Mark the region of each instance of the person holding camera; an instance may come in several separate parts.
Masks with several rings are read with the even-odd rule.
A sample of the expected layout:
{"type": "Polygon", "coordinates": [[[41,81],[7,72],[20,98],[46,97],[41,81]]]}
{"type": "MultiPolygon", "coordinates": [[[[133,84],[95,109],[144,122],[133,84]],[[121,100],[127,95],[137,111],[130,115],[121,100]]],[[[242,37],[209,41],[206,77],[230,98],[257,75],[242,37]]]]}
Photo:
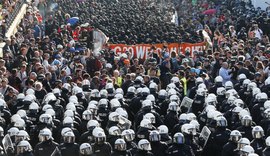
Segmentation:
{"type": "Polygon", "coordinates": [[[227,62],[224,62],[223,61],[222,66],[219,71],[219,77],[220,75],[223,79],[223,84],[227,83],[226,82],[231,80],[232,74],[230,73],[232,73],[234,68],[231,70],[230,71],[229,66],[227,62]]]}

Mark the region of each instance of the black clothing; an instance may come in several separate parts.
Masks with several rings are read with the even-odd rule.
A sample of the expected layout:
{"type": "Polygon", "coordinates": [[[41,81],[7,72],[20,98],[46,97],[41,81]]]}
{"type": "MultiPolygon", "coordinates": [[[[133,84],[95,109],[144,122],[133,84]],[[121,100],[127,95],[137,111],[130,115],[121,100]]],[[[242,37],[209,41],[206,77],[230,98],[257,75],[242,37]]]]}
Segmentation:
{"type": "Polygon", "coordinates": [[[169,131],[169,133],[172,132],[173,129],[176,124],[178,124],[179,120],[178,119],[178,115],[177,113],[173,111],[169,111],[167,115],[165,116],[164,120],[164,124],[168,127],[169,131]]]}
{"type": "Polygon", "coordinates": [[[132,156],[132,154],[128,151],[115,151],[110,155],[113,156],[132,156]]]}
{"type": "Polygon", "coordinates": [[[196,95],[194,100],[192,104],[192,111],[197,117],[203,110],[205,101],[205,97],[203,96],[196,95]]]}
{"type": "Polygon", "coordinates": [[[139,150],[138,149],[134,155],[135,156],[154,156],[154,154],[148,151],[139,150]]]}
{"type": "Polygon", "coordinates": [[[248,140],[252,140],[253,139],[252,134],[252,129],[253,129],[250,125],[249,127],[243,126],[241,126],[236,129],[242,134],[242,138],[245,138],[243,137],[250,139],[248,140]]]}
{"type": "Polygon", "coordinates": [[[195,154],[193,152],[191,147],[187,145],[183,144],[174,144],[168,148],[167,152],[167,156],[195,156],[195,154]]]}
{"type": "Polygon", "coordinates": [[[150,151],[156,156],[162,156],[166,155],[166,150],[168,149],[168,145],[166,143],[162,142],[150,142],[152,150],[150,151]]]}
{"type": "Polygon", "coordinates": [[[106,142],[103,144],[98,144],[96,143],[92,145],[92,148],[95,155],[96,153],[96,156],[111,156],[112,148],[110,144],[106,142]]]}
{"type": "Polygon", "coordinates": [[[58,143],[55,142],[51,140],[49,140],[47,141],[41,142],[36,145],[34,151],[34,155],[37,156],[47,156],[52,154],[57,146],[58,146],[58,143]]]}
{"type": "Polygon", "coordinates": [[[59,150],[61,151],[61,155],[64,156],[79,156],[80,150],[79,152],[79,148],[80,146],[76,143],[63,143],[59,145],[59,150]]]}
{"type": "Polygon", "coordinates": [[[223,128],[217,128],[215,132],[211,133],[209,138],[203,151],[203,156],[221,156],[221,154],[223,147],[228,141],[230,137],[230,130],[223,128]]]}
{"type": "Polygon", "coordinates": [[[235,154],[235,152],[234,152],[237,147],[237,143],[235,143],[231,141],[228,142],[228,143],[224,145],[222,151],[221,155],[224,156],[234,156],[235,154]]]}
{"type": "Polygon", "coordinates": [[[263,150],[262,155],[263,156],[269,156],[270,154],[270,147],[267,147],[263,150]]]}
{"type": "Polygon", "coordinates": [[[266,146],[265,143],[265,139],[263,138],[259,139],[255,139],[251,141],[250,146],[252,146],[256,154],[260,155],[261,156],[263,151],[266,146]]]}

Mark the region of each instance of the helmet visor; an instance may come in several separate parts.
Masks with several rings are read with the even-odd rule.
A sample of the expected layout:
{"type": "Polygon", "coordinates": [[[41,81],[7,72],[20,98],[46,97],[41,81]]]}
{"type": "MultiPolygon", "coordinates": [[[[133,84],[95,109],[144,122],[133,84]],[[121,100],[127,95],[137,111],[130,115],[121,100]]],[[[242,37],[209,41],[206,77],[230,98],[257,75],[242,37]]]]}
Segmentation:
{"type": "Polygon", "coordinates": [[[178,136],[174,138],[174,143],[180,144],[184,144],[184,137],[180,136],[178,136]]]}
{"type": "Polygon", "coordinates": [[[95,139],[96,143],[101,144],[105,142],[105,138],[103,137],[98,137],[96,138],[95,139]]]}
{"type": "Polygon", "coordinates": [[[91,148],[88,147],[88,148],[81,149],[80,152],[82,155],[89,155],[93,153],[91,149],[91,148]]]}
{"type": "Polygon", "coordinates": [[[158,134],[153,134],[149,136],[149,140],[152,142],[155,142],[160,141],[160,135],[158,134]]]}
{"type": "Polygon", "coordinates": [[[142,150],[149,151],[151,150],[151,147],[149,143],[144,143],[146,144],[141,144],[140,147],[142,150]]]}
{"type": "Polygon", "coordinates": [[[44,123],[50,124],[51,123],[51,119],[46,117],[42,117],[44,118],[41,118],[41,122],[44,123]]]}
{"type": "Polygon", "coordinates": [[[74,143],[75,141],[75,137],[73,136],[64,136],[63,139],[64,143],[74,143]]]}
{"type": "Polygon", "coordinates": [[[247,126],[245,127],[251,126],[252,122],[253,121],[246,119],[244,119],[241,121],[243,126],[247,126]]]}
{"type": "Polygon", "coordinates": [[[134,138],[132,134],[126,134],[122,137],[128,142],[130,142],[134,140],[134,138]]]}
{"type": "Polygon", "coordinates": [[[25,152],[30,150],[28,146],[17,146],[17,153],[20,154],[25,153],[25,152]]]}
{"type": "Polygon", "coordinates": [[[238,142],[241,138],[241,136],[231,136],[231,140],[234,142],[238,142]]]}
{"type": "Polygon", "coordinates": [[[51,137],[47,135],[48,136],[44,135],[39,135],[39,141],[41,142],[45,141],[50,140],[51,137]]]}
{"type": "Polygon", "coordinates": [[[122,144],[115,144],[115,149],[121,151],[125,151],[126,149],[126,144],[124,143],[122,144]]]}
{"type": "Polygon", "coordinates": [[[15,136],[15,142],[18,143],[21,141],[22,141],[26,139],[24,136],[15,136]]]}
{"type": "Polygon", "coordinates": [[[263,137],[264,136],[263,132],[253,132],[253,138],[255,139],[259,139],[263,137]]]}

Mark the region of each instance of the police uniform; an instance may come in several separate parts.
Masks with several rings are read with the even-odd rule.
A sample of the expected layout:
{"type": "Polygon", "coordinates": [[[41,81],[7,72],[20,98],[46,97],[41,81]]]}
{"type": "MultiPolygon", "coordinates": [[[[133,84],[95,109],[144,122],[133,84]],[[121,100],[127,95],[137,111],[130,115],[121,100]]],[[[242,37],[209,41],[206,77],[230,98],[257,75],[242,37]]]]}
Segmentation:
{"type": "Polygon", "coordinates": [[[168,145],[167,144],[163,142],[158,141],[156,142],[150,142],[151,146],[151,150],[152,148],[151,152],[156,156],[162,156],[166,155],[166,150],[168,149],[168,145]]]}
{"type": "Polygon", "coordinates": [[[183,144],[174,144],[168,148],[167,152],[167,156],[195,156],[195,154],[193,152],[192,148],[190,146],[183,144]]]}
{"type": "Polygon", "coordinates": [[[106,142],[102,144],[96,144],[96,143],[92,145],[92,147],[93,151],[96,156],[111,156],[112,148],[110,144],[106,142]]]}
{"type": "Polygon", "coordinates": [[[54,151],[57,146],[58,148],[58,143],[55,142],[51,140],[46,140],[48,141],[44,141],[39,143],[35,146],[34,153],[35,156],[46,156],[51,155],[54,151]]]}
{"type": "Polygon", "coordinates": [[[61,152],[61,156],[79,156],[80,152],[79,151],[79,145],[75,143],[63,143],[59,145],[59,149],[61,152]]]}

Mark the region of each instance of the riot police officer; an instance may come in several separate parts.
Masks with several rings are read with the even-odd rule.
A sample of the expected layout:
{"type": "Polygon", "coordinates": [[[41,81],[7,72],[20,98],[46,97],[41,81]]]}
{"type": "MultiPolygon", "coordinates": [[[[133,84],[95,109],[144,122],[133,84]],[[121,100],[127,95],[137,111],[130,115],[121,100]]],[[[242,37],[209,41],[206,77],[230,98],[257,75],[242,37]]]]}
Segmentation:
{"type": "Polygon", "coordinates": [[[138,143],[138,149],[134,155],[135,156],[154,156],[154,154],[150,152],[151,150],[151,145],[148,140],[144,139],[141,139],[138,143]]]}
{"type": "Polygon", "coordinates": [[[117,139],[121,138],[121,129],[120,131],[119,127],[115,126],[111,126],[113,127],[110,127],[108,131],[109,133],[107,138],[108,142],[113,147],[115,147],[114,144],[117,139]]]}
{"type": "Polygon", "coordinates": [[[114,153],[113,151],[112,156],[131,156],[131,155],[130,151],[127,150],[126,141],[125,143],[124,139],[120,139],[120,138],[116,140],[114,144],[115,145],[114,148],[114,153]]]}
{"type": "Polygon", "coordinates": [[[266,138],[265,142],[266,146],[262,153],[262,156],[266,156],[270,154],[270,136],[266,138]]]}
{"type": "Polygon", "coordinates": [[[91,156],[93,153],[91,145],[88,143],[84,143],[80,145],[80,156],[91,156]]]}
{"type": "Polygon", "coordinates": [[[251,145],[257,154],[262,155],[263,150],[266,146],[265,145],[264,132],[261,126],[255,126],[254,128],[253,126],[252,132],[253,140],[252,140],[250,145],[251,145]]]}
{"type": "Polygon", "coordinates": [[[101,128],[96,127],[93,131],[93,135],[95,140],[95,142],[92,146],[94,153],[97,156],[110,156],[112,151],[112,149],[111,145],[107,142],[106,141],[106,136],[104,132],[101,128]]]}
{"type": "Polygon", "coordinates": [[[64,156],[79,156],[80,152],[80,148],[79,148],[80,146],[76,143],[75,142],[75,136],[73,132],[71,131],[69,131],[67,132],[62,135],[63,139],[63,143],[59,145],[59,150],[61,151],[61,155],[64,156]]]}
{"type": "Polygon", "coordinates": [[[166,150],[168,149],[168,145],[164,142],[159,141],[161,140],[161,138],[159,132],[156,130],[152,131],[151,131],[149,135],[149,139],[151,146],[151,150],[152,148],[151,152],[156,156],[161,156],[166,155],[166,150]]]}
{"type": "Polygon", "coordinates": [[[230,134],[230,138],[228,143],[223,146],[222,153],[221,155],[224,156],[234,156],[235,154],[235,149],[237,149],[237,144],[239,140],[240,140],[242,136],[240,132],[236,130],[233,130],[230,134]]]}
{"type": "Polygon", "coordinates": [[[210,134],[208,141],[203,151],[203,155],[212,156],[217,155],[221,155],[222,150],[223,146],[227,143],[230,137],[230,133],[231,133],[229,129],[227,129],[227,120],[223,116],[216,118],[216,127],[214,132],[210,134]]]}
{"type": "Polygon", "coordinates": [[[55,149],[57,146],[58,148],[58,143],[54,142],[52,136],[52,132],[48,128],[44,128],[44,129],[40,131],[39,136],[39,140],[40,142],[35,146],[34,153],[35,156],[44,156],[51,155],[55,149]]]}
{"type": "Polygon", "coordinates": [[[250,140],[252,140],[252,127],[253,129],[252,124],[252,120],[251,116],[247,115],[246,114],[243,118],[242,116],[241,122],[241,126],[236,129],[241,132],[243,138],[244,137],[245,137],[249,139],[250,140]]]}
{"type": "Polygon", "coordinates": [[[168,156],[177,156],[182,155],[191,156],[195,156],[191,147],[185,144],[185,139],[183,134],[181,133],[178,133],[174,134],[173,140],[173,144],[168,148],[167,153],[168,156]]]}
{"type": "Polygon", "coordinates": [[[20,156],[34,156],[34,154],[32,152],[32,148],[29,142],[25,140],[21,141],[20,141],[17,146],[17,155],[20,156]]]}

